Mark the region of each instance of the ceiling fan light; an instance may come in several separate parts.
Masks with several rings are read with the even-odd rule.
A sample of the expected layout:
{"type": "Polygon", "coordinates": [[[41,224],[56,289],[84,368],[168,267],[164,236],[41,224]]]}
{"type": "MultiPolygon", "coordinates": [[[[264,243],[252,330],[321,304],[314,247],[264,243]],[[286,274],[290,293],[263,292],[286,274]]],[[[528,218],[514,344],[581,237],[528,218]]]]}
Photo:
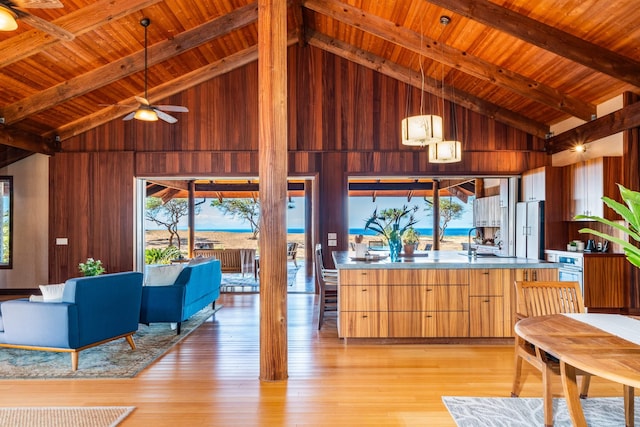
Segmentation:
{"type": "Polygon", "coordinates": [[[9,10],[1,6],[0,7],[0,31],[15,31],[18,27],[14,14],[9,10]]]}
{"type": "Polygon", "coordinates": [[[138,120],[145,121],[157,121],[158,119],[157,113],[153,110],[149,108],[138,108],[138,109],[135,113],[134,118],[138,120]]]}
{"type": "Polygon", "coordinates": [[[442,117],[435,115],[420,115],[408,117],[402,120],[402,144],[412,146],[424,146],[435,142],[442,141],[443,137],[443,124],[442,117]]]}
{"type": "Polygon", "coordinates": [[[429,162],[434,163],[452,163],[461,161],[461,141],[452,141],[448,140],[435,143],[429,145],[429,162]]]}

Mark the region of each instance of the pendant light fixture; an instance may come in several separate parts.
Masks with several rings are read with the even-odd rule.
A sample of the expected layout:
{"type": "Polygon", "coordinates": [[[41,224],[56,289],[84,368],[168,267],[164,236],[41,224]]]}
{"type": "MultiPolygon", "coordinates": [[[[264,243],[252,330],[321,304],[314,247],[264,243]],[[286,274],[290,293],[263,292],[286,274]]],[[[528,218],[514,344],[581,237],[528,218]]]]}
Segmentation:
{"type": "MultiPolygon", "coordinates": [[[[435,142],[442,141],[443,137],[443,124],[442,117],[437,115],[428,115],[424,114],[424,89],[425,81],[424,70],[422,60],[422,54],[420,54],[421,87],[420,110],[420,115],[410,116],[402,120],[401,125],[401,137],[403,145],[414,146],[425,146],[435,142]]],[[[409,104],[407,97],[407,116],[408,116],[409,104]]],[[[422,50],[422,30],[421,37],[420,47],[422,50]]]]}
{"type": "Polygon", "coordinates": [[[18,27],[16,20],[16,17],[11,10],[8,9],[1,5],[0,6],[0,31],[15,31],[18,27]]]}
{"type": "MultiPolygon", "coordinates": [[[[148,97],[147,89],[148,83],[148,27],[151,21],[147,18],[143,18],[140,22],[144,29],[144,99],[147,101],[148,97]]],[[[141,104],[139,108],[135,112],[133,118],[143,121],[158,121],[158,114],[148,105],[141,104]]]]}
{"type": "MultiPolygon", "coordinates": [[[[450,101],[450,115],[451,125],[450,127],[452,139],[437,141],[429,145],[429,162],[434,163],[452,163],[461,161],[462,149],[462,145],[458,138],[456,114],[456,108],[452,101],[450,101]]],[[[444,65],[441,61],[442,79],[442,107],[443,113],[445,100],[444,93],[445,88],[444,81],[444,65]]],[[[449,24],[451,19],[447,16],[440,16],[440,23],[444,26],[449,24]]],[[[444,48],[442,48],[442,55],[444,58],[444,48]]]]}

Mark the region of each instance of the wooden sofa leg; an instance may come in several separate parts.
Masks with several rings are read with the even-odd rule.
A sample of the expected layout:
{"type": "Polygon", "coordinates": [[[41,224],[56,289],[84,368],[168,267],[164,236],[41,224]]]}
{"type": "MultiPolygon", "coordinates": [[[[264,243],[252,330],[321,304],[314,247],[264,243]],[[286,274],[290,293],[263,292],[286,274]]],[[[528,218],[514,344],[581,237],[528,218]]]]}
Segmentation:
{"type": "Polygon", "coordinates": [[[132,350],[135,350],[136,348],[135,341],[134,343],[133,335],[127,335],[125,338],[129,344],[132,350]]]}
{"type": "Polygon", "coordinates": [[[78,363],[79,353],[78,351],[72,351],[71,354],[71,365],[72,371],[77,371],[78,367],[78,363]]]}

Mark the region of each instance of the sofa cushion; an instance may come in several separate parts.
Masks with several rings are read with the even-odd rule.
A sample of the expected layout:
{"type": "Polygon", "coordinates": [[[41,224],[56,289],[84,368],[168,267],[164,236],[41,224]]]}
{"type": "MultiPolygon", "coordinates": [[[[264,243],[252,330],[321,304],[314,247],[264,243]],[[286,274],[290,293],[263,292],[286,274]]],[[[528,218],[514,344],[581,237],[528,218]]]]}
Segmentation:
{"type": "Polygon", "coordinates": [[[165,265],[151,265],[147,266],[146,271],[144,285],[147,286],[168,286],[173,285],[184,267],[180,264],[169,264],[165,265]]]}
{"type": "Polygon", "coordinates": [[[42,293],[44,303],[45,302],[61,302],[62,300],[64,289],[65,284],[63,282],[62,284],[40,285],[39,287],[42,293]]]}

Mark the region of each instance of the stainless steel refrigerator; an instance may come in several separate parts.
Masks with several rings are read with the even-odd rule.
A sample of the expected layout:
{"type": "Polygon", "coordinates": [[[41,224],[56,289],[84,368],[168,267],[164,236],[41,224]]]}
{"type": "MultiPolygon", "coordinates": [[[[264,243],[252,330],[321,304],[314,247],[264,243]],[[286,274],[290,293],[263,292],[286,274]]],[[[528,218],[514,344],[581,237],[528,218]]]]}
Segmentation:
{"type": "Polygon", "coordinates": [[[516,257],[534,259],[544,259],[544,201],[533,201],[531,202],[518,202],[516,208],[516,257]]]}

